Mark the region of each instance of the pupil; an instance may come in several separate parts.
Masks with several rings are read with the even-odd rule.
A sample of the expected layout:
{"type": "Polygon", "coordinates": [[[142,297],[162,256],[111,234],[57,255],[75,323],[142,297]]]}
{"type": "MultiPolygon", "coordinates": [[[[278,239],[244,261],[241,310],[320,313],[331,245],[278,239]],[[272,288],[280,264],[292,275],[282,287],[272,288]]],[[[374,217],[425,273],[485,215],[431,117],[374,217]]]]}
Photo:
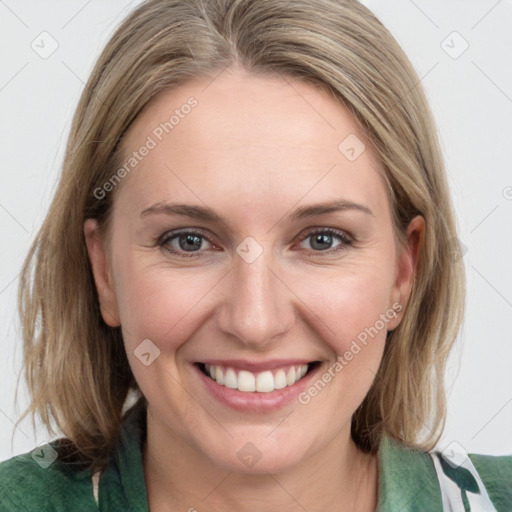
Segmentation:
{"type": "Polygon", "coordinates": [[[199,236],[195,235],[185,235],[179,238],[179,242],[180,248],[184,250],[189,251],[193,249],[199,249],[201,245],[201,239],[199,236]],[[183,239],[185,239],[185,243],[182,243],[183,239]]]}
{"type": "Polygon", "coordinates": [[[312,244],[313,248],[320,249],[324,249],[329,248],[324,246],[316,247],[314,246],[318,243],[319,244],[325,244],[330,245],[331,243],[331,235],[321,234],[314,236],[313,242],[312,244]]]}

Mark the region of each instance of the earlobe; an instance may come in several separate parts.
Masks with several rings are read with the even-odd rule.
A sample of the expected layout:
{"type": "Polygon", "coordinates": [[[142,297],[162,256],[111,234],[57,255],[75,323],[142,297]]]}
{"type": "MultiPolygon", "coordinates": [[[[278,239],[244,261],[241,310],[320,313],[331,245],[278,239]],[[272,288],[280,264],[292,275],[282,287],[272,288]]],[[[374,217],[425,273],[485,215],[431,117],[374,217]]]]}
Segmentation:
{"type": "Polygon", "coordinates": [[[388,330],[393,330],[399,325],[405,309],[410,297],[414,277],[418,261],[419,252],[423,239],[425,222],[423,216],[419,215],[411,220],[406,232],[406,242],[399,257],[395,282],[393,288],[391,300],[391,304],[399,303],[402,307],[400,313],[388,323],[388,330]]]}
{"type": "Polygon", "coordinates": [[[120,323],[117,300],[113,283],[109,270],[105,244],[101,236],[98,223],[96,219],[86,219],[84,226],[84,232],[88,253],[92,268],[95,283],[99,298],[101,314],[106,324],[112,327],[118,327],[120,323]]]}

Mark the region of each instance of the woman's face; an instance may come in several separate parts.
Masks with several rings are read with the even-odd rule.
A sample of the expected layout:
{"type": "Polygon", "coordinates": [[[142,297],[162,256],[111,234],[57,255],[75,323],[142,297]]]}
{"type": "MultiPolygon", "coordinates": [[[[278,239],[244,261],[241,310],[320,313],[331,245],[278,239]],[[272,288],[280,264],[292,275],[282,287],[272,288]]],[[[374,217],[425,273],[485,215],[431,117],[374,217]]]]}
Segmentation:
{"type": "Polygon", "coordinates": [[[125,172],[118,172],[110,238],[105,246],[98,240],[95,221],[87,221],[85,230],[105,321],[112,326],[121,324],[128,357],[134,376],[148,401],[153,430],[163,433],[214,464],[238,472],[278,472],[349,441],[351,417],[369,390],[381,361],[387,331],[397,327],[409,292],[422,218],[415,218],[408,230],[409,250],[401,250],[395,241],[389,202],[380,164],[353,117],[337,100],[310,85],[288,78],[258,76],[229,70],[214,79],[193,81],[157,96],[134,122],[124,139],[125,172]]]}

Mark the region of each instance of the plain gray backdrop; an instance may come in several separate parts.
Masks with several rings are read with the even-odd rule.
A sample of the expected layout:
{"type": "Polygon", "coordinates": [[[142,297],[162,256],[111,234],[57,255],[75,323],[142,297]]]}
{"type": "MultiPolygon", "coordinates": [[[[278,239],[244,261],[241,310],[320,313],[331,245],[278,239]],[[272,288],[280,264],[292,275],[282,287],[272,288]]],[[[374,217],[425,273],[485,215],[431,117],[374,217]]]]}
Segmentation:
{"type": "MultiPolygon", "coordinates": [[[[512,4],[510,0],[367,0],[362,2],[374,11],[401,44],[416,69],[430,102],[437,122],[456,211],[468,285],[465,321],[447,369],[448,416],[445,431],[437,447],[442,450],[455,441],[470,453],[512,454],[512,337],[509,330],[512,317],[512,115],[512,4]]],[[[14,427],[15,422],[28,403],[28,395],[22,379],[16,405],[15,391],[22,360],[22,343],[16,309],[18,278],[22,261],[44,217],[56,185],[73,111],[97,56],[121,19],[140,1],[26,1],[0,0],[0,47],[2,51],[0,74],[0,135],[1,155],[0,221],[2,256],[0,274],[1,387],[0,400],[0,461],[52,439],[37,422],[35,431],[29,419],[14,427]]]]}

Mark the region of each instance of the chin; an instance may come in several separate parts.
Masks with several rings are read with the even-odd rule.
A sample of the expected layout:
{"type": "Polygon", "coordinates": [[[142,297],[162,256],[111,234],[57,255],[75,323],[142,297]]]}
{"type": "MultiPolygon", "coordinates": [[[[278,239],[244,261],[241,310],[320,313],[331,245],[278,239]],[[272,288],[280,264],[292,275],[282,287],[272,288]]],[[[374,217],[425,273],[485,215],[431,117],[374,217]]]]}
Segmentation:
{"type": "Polygon", "coordinates": [[[274,474],[284,472],[298,465],[307,455],[304,441],[300,441],[300,436],[287,435],[285,440],[268,439],[268,429],[263,436],[250,436],[246,433],[237,438],[232,439],[228,446],[224,443],[219,442],[217,446],[225,448],[213,452],[208,449],[208,453],[204,453],[211,461],[215,465],[227,471],[245,475],[274,474]]]}

